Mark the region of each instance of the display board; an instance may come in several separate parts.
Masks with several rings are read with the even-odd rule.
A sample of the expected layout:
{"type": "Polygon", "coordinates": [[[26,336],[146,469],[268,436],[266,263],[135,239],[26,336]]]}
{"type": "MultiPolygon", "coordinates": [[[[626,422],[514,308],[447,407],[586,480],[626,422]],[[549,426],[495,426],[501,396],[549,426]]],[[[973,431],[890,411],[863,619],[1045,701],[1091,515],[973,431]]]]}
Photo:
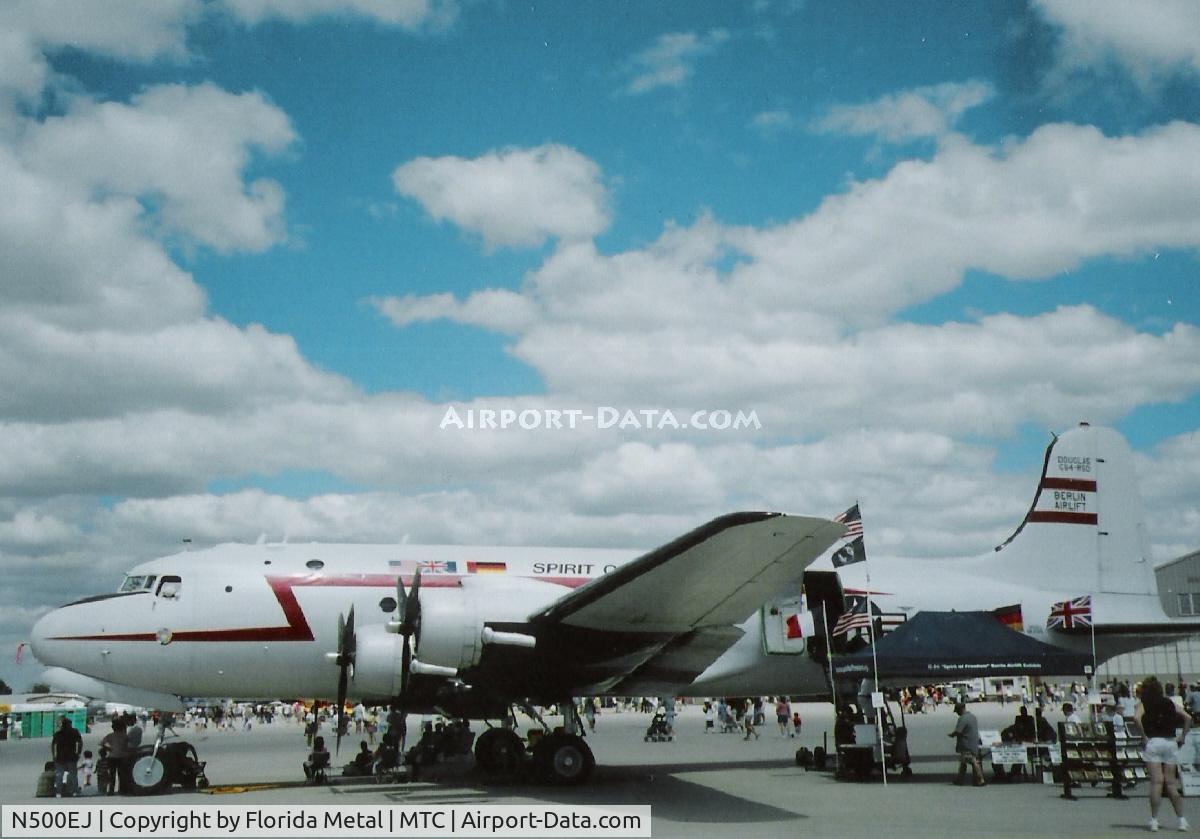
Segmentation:
{"type": "Polygon", "coordinates": [[[1140,728],[1132,720],[1123,727],[1115,727],[1107,720],[1093,723],[1074,723],[1064,722],[1058,724],[1062,759],[1063,799],[1074,800],[1073,790],[1081,788],[1086,784],[1093,788],[1106,787],[1108,796],[1123,799],[1125,786],[1131,786],[1147,776],[1142,757],[1143,736],[1140,728]]]}

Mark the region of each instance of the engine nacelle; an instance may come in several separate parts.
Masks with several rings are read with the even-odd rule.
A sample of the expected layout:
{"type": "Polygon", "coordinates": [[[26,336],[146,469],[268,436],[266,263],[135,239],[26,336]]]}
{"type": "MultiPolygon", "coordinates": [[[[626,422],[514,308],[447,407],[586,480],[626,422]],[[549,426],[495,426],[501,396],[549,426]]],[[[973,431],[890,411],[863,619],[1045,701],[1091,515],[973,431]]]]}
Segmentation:
{"type": "Polygon", "coordinates": [[[399,694],[403,650],[402,639],[397,635],[388,633],[383,624],[362,626],[356,632],[356,652],[351,694],[356,696],[383,697],[392,697],[399,694]]]}
{"type": "MultiPolygon", "coordinates": [[[[519,635],[489,632],[485,641],[485,624],[492,622],[522,622],[563,595],[565,591],[561,586],[527,578],[500,579],[489,577],[462,579],[460,587],[427,587],[420,590],[421,628],[413,656],[422,663],[461,671],[479,663],[486,642],[523,645],[519,635]]],[[[361,626],[356,632],[356,653],[351,695],[379,697],[399,695],[403,652],[403,637],[387,631],[383,624],[361,626]]]]}
{"type": "Polygon", "coordinates": [[[566,593],[561,586],[527,578],[502,579],[488,578],[464,578],[460,587],[429,589],[421,591],[421,629],[416,655],[424,663],[462,670],[479,663],[484,645],[484,629],[487,622],[521,622],[566,593]]]}

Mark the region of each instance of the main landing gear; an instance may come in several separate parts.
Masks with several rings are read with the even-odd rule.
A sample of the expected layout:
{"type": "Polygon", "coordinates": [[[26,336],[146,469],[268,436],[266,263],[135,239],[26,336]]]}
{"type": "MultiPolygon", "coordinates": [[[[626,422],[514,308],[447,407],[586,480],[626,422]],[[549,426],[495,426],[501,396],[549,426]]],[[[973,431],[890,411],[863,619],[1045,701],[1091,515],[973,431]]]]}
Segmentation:
{"type": "Polygon", "coordinates": [[[501,778],[517,778],[527,771],[535,780],[552,785],[565,786],[581,784],[587,780],[595,766],[594,754],[581,735],[572,732],[580,730],[580,722],[573,702],[569,701],[560,705],[572,709],[566,714],[563,727],[551,730],[534,710],[526,705],[526,712],[541,723],[546,732],[539,738],[532,738],[532,750],[527,750],[525,743],[515,731],[515,713],[506,720],[507,727],[490,729],[481,734],[476,743],[475,752],[477,765],[489,776],[501,778]]]}

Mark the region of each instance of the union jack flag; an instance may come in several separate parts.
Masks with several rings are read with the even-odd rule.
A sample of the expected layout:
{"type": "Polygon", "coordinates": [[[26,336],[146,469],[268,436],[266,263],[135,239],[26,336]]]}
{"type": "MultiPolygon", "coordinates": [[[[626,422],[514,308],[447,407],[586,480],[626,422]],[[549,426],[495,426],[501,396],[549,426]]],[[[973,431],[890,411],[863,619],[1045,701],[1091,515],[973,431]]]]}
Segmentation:
{"type": "Polygon", "coordinates": [[[1079,628],[1087,628],[1092,626],[1091,601],[1091,595],[1085,595],[1072,600],[1055,603],[1052,607],[1046,624],[1048,629],[1061,629],[1067,631],[1079,628]]]}
{"type": "Polygon", "coordinates": [[[863,528],[860,509],[857,503],[841,514],[834,517],[834,521],[846,525],[847,529],[843,537],[844,540],[852,540],[863,536],[863,528]]]}
{"type": "Polygon", "coordinates": [[[426,560],[418,563],[418,566],[423,573],[456,573],[456,562],[452,561],[442,561],[426,560]]]}

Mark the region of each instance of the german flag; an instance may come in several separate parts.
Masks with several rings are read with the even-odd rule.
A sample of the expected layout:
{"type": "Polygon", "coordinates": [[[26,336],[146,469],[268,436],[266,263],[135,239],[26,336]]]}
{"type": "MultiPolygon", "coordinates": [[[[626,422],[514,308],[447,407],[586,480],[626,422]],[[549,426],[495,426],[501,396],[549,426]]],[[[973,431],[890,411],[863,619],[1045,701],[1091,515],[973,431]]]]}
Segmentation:
{"type": "Polygon", "coordinates": [[[993,616],[1001,623],[1009,628],[1023,633],[1023,617],[1020,603],[1009,606],[1001,607],[992,611],[993,616]]]}
{"type": "Polygon", "coordinates": [[[467,567],[468,573],[472,574],[497,573],[505,573],[507,568],[506,563],[494,561],[488,562],[479,562],[467,561],[467,567]]]}

